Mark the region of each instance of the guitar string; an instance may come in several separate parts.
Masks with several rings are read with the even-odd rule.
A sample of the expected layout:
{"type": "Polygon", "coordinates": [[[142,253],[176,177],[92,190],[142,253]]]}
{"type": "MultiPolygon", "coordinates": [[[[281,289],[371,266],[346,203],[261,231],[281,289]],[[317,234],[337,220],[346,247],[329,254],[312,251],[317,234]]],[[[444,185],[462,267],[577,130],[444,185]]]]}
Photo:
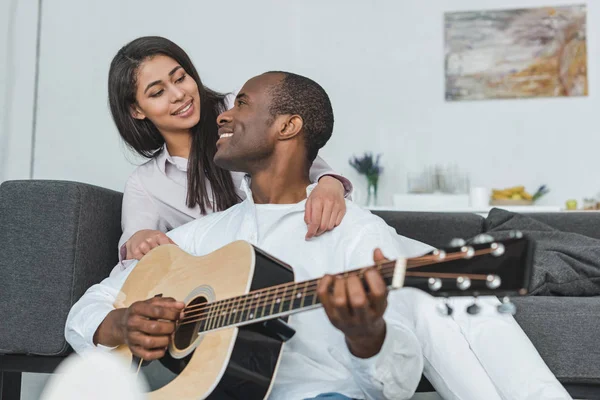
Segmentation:
{"type": "MultiPolygon", "coordinates": [[[[216,325],[221,325],[229,315],[227,322],[224,326],[229,325],[231,317],[236,318],[236,317],[232,311],[226,311],[220,310],[214,316],[207,313],[200,313],[184,317],[180,322],[179,325],[183,325],[198,322],[212,320],[216,320],[216,325]]],[[[437,273],[433,274],[417,272],[407,272],[406,277],[417,277],[452,278],[464,277],[470,279],[473,281],[486,281],[488,275],[470,274],[437,273]]],[[[292,296],[281,300],[276,304],[280,304],[279,311],[274,314],[291,311],[289,308],[284,310],[284,304],[287,300],[293,306],[293,302],[300,299],[292,296]]],[[[253,319],[244,319],[242,314],[246,312],[248,316],[253,313],[250,312],[252,308],[256,308],[260,307],[260,304],[255,305],[257,306],[245,308],[243,310],[239,311],[245,321],[241,320],[235,323],[250,321],[253,319]]],[[[316,286],[315,285],[303,296],[315,296],[317,292],[314,290],[316,286]]],[[[260,318],[264,317],[264,306],[265,308],[267,301],[263,307],[263,314],[260,318]]],[[[268,314],[271,315],[271,310],[268,314]]],[[[295,309],[301,309],[301,307],[295,309]]]]}
{"type": "MultiPolygon", "coordinates": [[[[268,293],[262,297],[252,298],[252,302],[248,304],[226,302],[213,308],[207,307],[204,309],[196,309],[183,315],[185,316],[179,321],[184,321],[202,315],[208,315],[213,311],[217,312],[210,318],[217,318],[224,315],[237,312],[242,313],[260,307],[263,302],[263,316],[265,308],[271,306],[271,309],[276,309],[281,303],[280,310],[285,302],[293,302],[316,294],[318,286],[321,280],[313,282],[300,288],[302,291],[288,293],[280,292],[268,293]],[[210,312],[203,312],[208,308],[210,312]]],[[[485,281],[488,275],[482,274],[437,273],[419,272],[413,272],[409,271],[405,273],[407,277],[412,277],[454,279],[461,277],[468,278],[475,281],[485,281]]],[[[382,272],[385,278],[389,277],[386,272],[382,272]]]]}
{"type": "MultiPolygon", "coordinates": [[[[289,289],[301,289],[305,291],[310,288],[313,291],[320,280],[311,280],[297,283],[295,282],[289,282],[263,289],[262,289],[228,299],[210,303],[204,303],[187,307],[183,310],[185,319],[194,313],[207,310],[214,311],[218,308],[220,313],[234,305],[240,306],[242,302],[246,303],[251,298],[251,304],[243,304],[244,309],[260,306],[261,301],[267,303],[270,297],[276,299],[280,288],[286,289],[280,293],[287,295],[289,289]]],[[[406,260],[411,264],[406,267],[409,269],[463,259],[465,253],[449,253],[445,258],[440,260],[437,255],[414,258],[406,260]]],[[[371,266],[360,270],[348,271],[342,276],[361,275],[365,273],[371,266]]],[[[390,267],[395,268],[396,261],[386,261],[377,265],[377,269],[390,267]]],[[[493,252],[493,249],[483,249],[475,252],[474,256],[484,255],[493,252]]],[[[297,293],[292,293],[291,297],[297,296],[297,293]]],[[[463,274],[458,276],[464,276],[463,274]]]]}

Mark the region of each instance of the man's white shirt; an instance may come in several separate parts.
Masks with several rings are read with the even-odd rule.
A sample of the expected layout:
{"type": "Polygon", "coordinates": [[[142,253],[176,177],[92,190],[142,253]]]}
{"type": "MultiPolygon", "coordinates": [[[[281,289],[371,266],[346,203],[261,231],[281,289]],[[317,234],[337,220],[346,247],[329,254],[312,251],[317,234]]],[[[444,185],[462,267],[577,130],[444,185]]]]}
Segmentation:
{"type": "MultiPolygon", "coordinates": [[[[253,202],[248,180],[243,180],[242,187],[248,194],[246,200],[225,211],[209,215],[184,225],[168,233],[172,240],[189,253],[200,256],[210,253],[236,240],[245,240],[294,267],[295,281],[308,280],[373,264],[373,250],[379,246],[387,258],[416,256],[428,252],[431,247],[410,239],[401,237],[380,218],[347,200],[347,213],[339,227],[309,241],[304,240],[307,228],[304,221],[305,201],[289,205],[257,205],[253,202]]],[[[300,399],[326,392],[338,392],[352,398],[375,399],[385,398],[400,399],[411,397],[421,376],[423,365],[421,346],[414,332],[410,306],[412,300],[410,291],[404,289],[390,293],[385,317],[387,328],[386,338],[380,353],[369,359],[360,359],[352,355],[345,344],[344,335],[330,323],[323,309],[319,308],[294,315],[289,323],[296,331],[295,336],[286,343],[270,398],[277,399],[300,399]]],[[[117,265],[108,278],[89,289],[69,313],[66,329],[66,338],[78,354],[94,348],[93,336],[99,325],[113,308],[114,300],[134,265],[127,266],[117,265]]]]}

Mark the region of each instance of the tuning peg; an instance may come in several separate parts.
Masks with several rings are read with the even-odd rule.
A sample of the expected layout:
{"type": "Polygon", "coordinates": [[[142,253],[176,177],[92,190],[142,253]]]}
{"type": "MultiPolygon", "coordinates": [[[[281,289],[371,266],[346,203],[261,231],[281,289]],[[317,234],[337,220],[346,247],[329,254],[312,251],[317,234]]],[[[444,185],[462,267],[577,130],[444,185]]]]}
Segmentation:
{"type": "Polygon", "coordinates": [[[442,260],[446,258],[446,252],[442,250],[436,249],[435,249],[432,254],[438,258],[438,260],[442,260]]]}
{"type": "Polygon", "coordinates": [[[502,314],[506,314],[515,315],[516,313],[516,306],[511,302],[509,297],[504,297],[502,300],[502,304],[498,305],[497,308],[498,312],[502,314]]]}
{"type": "Polygon", "coordinates": [[[499,276],[495,275],[488,275],[486,278],[486,285],[489,289],[494,290],[501,286],[501,279],[499,276]]]}
{"type": "Polygon", "coordinates": [[[442,283],[441,279],[432,277],[428,279],[428,286],[430,290],[435,292],[436,291],[440,290],[442,287],[442,283]]]}
{"type": "Polygon", "coordinates": [[[477,299],[475,296],[473,304],[469,305],[466,310],[468,314],[472,315],[476,315],[480,313],[481,312],[481,308],[477,303],[477,299]]]}
{"type": "Polygon", "coordinates": [[[475,251],[473,247],[469,246],[465,246],[461,247],[461,252],[465,253],[464,254],[464,258],[468,259],[472,258],[475,254],[475,251]]]}
{"type": "Polygon", "coordinates": [[[509,232],[509,237],[512,238],[519,239],[523,237],[523,233],[521,231],[515,230],[513,230],[509,232]]]}
{"type": "Polygon", "coordinates": [[[455,238],[451,240],[449,244],[450,247],[461,247],[466,245],[466,241],[464,239],[460,238],[455,238]]]}
{"type": "Polygon", "coordinates": [[[470,278],[461,276],[456,279],[457,288],[463,291],[469,289],[471,285],[471,281],[470,278]]]}
{"type": "Polygon", "coordinates": [[[491,243],[493,244],[489,247],[492,249],[492,253],[491,254],[496,257],[498,257],[504,254],[505,252],[505,247],[503,244],[499,243],[491,243]]]}
{"type": "Polygon", "coordinates": [[[487,234],[480,234],[476,236],[475,236],[472,241],[473,244],[484,244],[493,242],[495,240],[491,235],[487,234]]]}
{"type": "Polygon", "coordinates": [[[448,303],[448,299],[444,297],[444,301],[436,306],[438,313],[444,316],[448,316],[452,315],[453,311],[453,309],[448,303]]]}

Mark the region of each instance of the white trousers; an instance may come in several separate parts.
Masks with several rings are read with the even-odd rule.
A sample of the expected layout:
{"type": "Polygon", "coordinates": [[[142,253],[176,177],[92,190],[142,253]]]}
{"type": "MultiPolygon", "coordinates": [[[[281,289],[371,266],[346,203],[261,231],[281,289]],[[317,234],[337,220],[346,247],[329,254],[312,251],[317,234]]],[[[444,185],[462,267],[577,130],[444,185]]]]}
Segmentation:
{"type": "Polygon", "coordinates": [[[471,298],[454,297],[449,299],[449,305],[454,309],[451,316],[440,315],[435,307],[443,300],[431,296],[419,290],[407,288],[399,291],[400,296],[392,296],[389,303],[391,307],[400,306],[410,310],[416,333],[421,343],[424,357],[424,374],[443,398],[450,400],[559,400],[572,399],[547,366],[527,336],[512,316],[498,313],[496,308],[501,302],[495,297],[491,296],[479,297],[478,302],[482,309],[479,315],[469,315],[465,309],[474,302],[471,298]]]}

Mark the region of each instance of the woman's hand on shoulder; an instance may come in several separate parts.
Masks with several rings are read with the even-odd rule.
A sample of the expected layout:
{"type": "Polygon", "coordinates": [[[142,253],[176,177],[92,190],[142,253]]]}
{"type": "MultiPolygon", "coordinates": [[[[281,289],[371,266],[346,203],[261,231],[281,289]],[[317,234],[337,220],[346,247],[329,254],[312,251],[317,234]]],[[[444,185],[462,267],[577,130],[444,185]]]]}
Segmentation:
{"type": "Polygon", "coordinates": [[[156,230],[140,230],[131,236],[131,237],[126,243],[127,255],[127,259],[135,259],[139,260],[146,254],[154,248],[166,244],[175,244],[164,232],[156,230]]]}
{"type": "Polygon", "coordinates": [[[330,176],[324,176],[319,181],[317,185],[312,191],[306,202],[305,215],[305,221],[308,226],[308,231],[306,235],[307,240],[315,236],[318,236],[325,232],[333,229],[340,224],[346,212],[346,205],[344,197],[345,191],[343,184],[338,180],[330,176]]]}

